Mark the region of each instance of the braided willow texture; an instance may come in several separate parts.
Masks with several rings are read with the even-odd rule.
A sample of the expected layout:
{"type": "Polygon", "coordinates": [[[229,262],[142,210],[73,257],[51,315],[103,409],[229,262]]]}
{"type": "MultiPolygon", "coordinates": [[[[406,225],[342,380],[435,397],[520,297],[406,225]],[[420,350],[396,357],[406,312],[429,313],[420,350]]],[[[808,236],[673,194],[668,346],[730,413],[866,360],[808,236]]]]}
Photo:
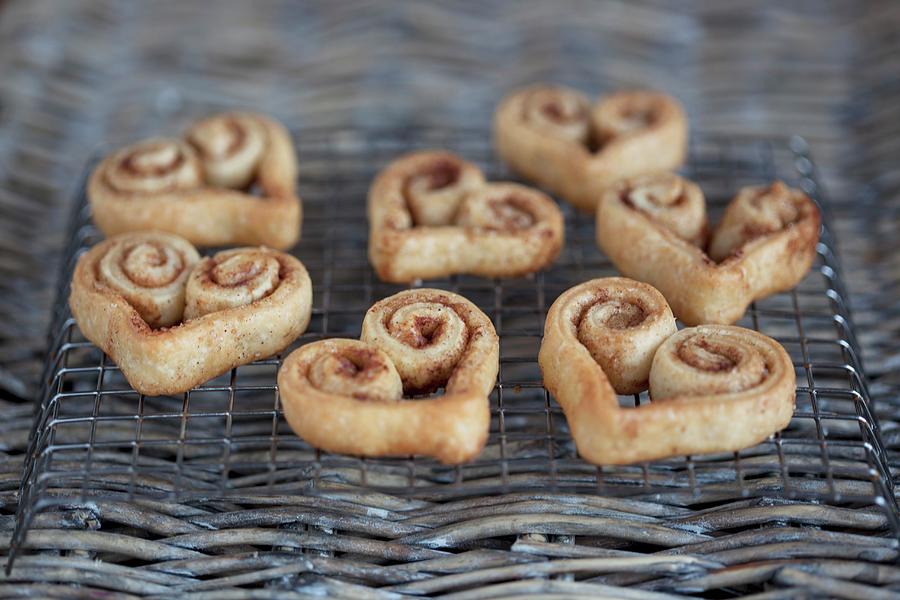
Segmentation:
{"type": "MultiPolygon", "coordinates": [[[[0,577],[0,593],[74,598],[87,589],[107,590],[112,598],[167,597],[182,594],[197,598],[306,598],[319,593],[342,598],[383,598],[446,594],[454,598],[490,598],[523,593],[605,595],[627,598],[668,598],[722,591],[775,589],[786,598],[805,590],[857,598],[888,598],[900,584],[896,540],[878,535],[886,521],[878,511],[819,506],[768,497],[726,501],[700,511],[650,497],[622,499],[551,493],[508,494],[448,502],[432,502],[378,494],[336,485],[316,496],[288,494],[273,497],[239,496],[224,502],[131,503],[113,498],[40,514],[26,544],[34,553],[20,558],[11,575],[0,577]]],[[[8,546],[10,518],[0,528],[0,546],[8,546]]]]}

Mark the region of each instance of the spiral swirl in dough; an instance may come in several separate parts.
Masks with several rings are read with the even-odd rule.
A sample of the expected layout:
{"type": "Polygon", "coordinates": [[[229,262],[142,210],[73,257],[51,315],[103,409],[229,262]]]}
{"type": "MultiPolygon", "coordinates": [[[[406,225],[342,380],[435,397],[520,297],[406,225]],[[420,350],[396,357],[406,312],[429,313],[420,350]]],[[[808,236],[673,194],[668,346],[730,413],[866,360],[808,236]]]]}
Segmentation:
{"type": "Polygon", "coordinates": [[[636,209],[647,214],[668,228],[681,238],[699,247],[704,244],[707,230],[707,221],[705,200],[702,192],[696,184],[671,173],[656,173],[630,179],[619,188],[626,202],[636,209]]]}
{"type": "Polygon", "coordinates": [[[479,169],[474,165],[447,153],[423,153],[406,165],[406,180],[403,192],[414,224],[418,226],[443,226],[452,224],[460,204],[468,193],[484,184],[484,179],[479,169]]]}
{"type": "Polygon", "coordinates": [[[404,391],[409,394],[428,393],[445,386],[448,394],[462,387],[475,387],[487,393],[493,385],[493,377],[481,384],[470,382],[469,370],[477,372],[477,365],[471,364],[473,354],[488,353],[496,334],[489,319],[468,301],[454,294],[437,290],[421,289],[400,293],[377,303],[366,313],[360,339],[380,348],[391,358],[404,384],[404,391]]]}
{"type": "Polygon", "coordinates": [[[206,180],[213,185],[226,188],[243,189],[255,179],[258,165],[267,145],[267,132],[259,121],[238,113],[222,113],[199,121],[189,128],[186,134],[187,139],[197,151],[202,161],[206,180]]]}
{"type": "Polygon", "coordinates": [[[148,194],[192,189],[202,185],[203,177],[199,160],[193,149],[187,144],[179,140],[160,138],[154,138],[125,148],[114,154],[108,167],[103,172],[107,185],[120,192],[148,194]]]}
{"type": "Polygon", "coordinates": [[[398,402],[402,399],[403,389],[401,379],[394,365],[386,353],[363,342],[355,340],[327,340],[320,343],[315,356],[311,361],[308,373],[309,382],[318,390],[325,393],[351,397],[355,399],[382,402],[398,402]]]}
{"type": "Polygon", "coordinates": [[[779,180],[769,185],[744,188],[729,205],[711,239],[708,253],[712,259],[721,262],[733,255],[751,240],[786,230],[810,213],[810,204],[803,194],[792,190],[779,180]]]}
{"type": "Polygon", "coordinates": [[[661,346],[654,359],[650,380],[651,395],[654,402],[662,402],[675,398],[697,399],[707,395],[745,392],[759,385],[776,370],[781,361],[780,347],[769,338],[751,330],[735,327],[707,325],[686,329],[671,337],[661,346]]]}
{"type": "Polygon", "coordinates": [[[574,299],[581,311],[576,316],[577,338],[588,350],[593,358],[603,369],[618,394],[634,394],[646,389],[652,360],[657,347],[676,330],[675,320],[670,308],[661,294],[651,286],[622,278],[608,278],[600,280],[601,284],[584,287],[578,298],[574,299]]]}
{"type": "Polygon", "coordinates": [[[100,260],[97,277],[100,282],[119,293],[135,308],[146,323],[155,328],[171,326],[181,321],[185,300],[185,285],[191,270],[200,258],[195,248],[181,237],[161,232],[147,232],[117,239],[100,260]]]}
{"type": "Polygon", "coordinates": [[[248,247],[219,252],[214,256],[203,259],[190,275],[187,284],[184,316],[186,321],[220,310],[248,305],[269,295],[277,288],[280,282],[280,264],[277,252],[261,247],[248,247]]]}
{"type": "Polygon", "coordinates": [[[587,144],[589,140],[590,130],[589,112],[590,104],[584,95],[574,90],[562,87],[549,86],[536,88],[528,92],[523,103],[523,120],[528,126],[541,133],[556,138],[587,144]]]}

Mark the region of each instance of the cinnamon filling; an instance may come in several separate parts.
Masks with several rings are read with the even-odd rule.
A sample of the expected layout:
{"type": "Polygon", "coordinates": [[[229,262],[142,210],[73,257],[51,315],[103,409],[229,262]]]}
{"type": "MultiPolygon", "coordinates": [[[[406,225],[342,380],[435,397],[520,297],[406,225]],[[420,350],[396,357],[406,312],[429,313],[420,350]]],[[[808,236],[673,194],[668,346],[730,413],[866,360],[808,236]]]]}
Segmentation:
{"type": "Polygon", "coordinates": [[[131,175],[140,176],[161,176],[180,168],[185,160],[184,155],[175,148],[161,146],[154,148],[141,148],[129,154],[121,161],[120,166],[122,170],[131,175]]]}
{"type": "Polygon", "coordinates": [[[541,105],[541,113],[550,121],[562,125],[578,121],[584,118],[584,112],[581,107],[577,107],[573,110],[565,107],[554,101],[548,101],[541,105]]]}
{"type": "Polygon", "coordinates": [[[243,144],[246,137],[246,133],[243,127],[234,119],[228,119],[226,125],[231,135],[231,141],[225,152],[226,156],[229,156],[237,152],[237,151],[243,144]]]}
{"type": "Polygon", "coordinates": [[[121,257],[121,268],[131,281],[144,288],[162,287],[171,283],[182,273],[184,265],[182,257],[174,250],[165,248],[162,244],[152,241],[147,241],[126,249],[121,257]]]}
{"type": "Polygon", "coordinates": [[[344,355],[336,358],[336,374],[349,377],[356,377],[361,370],[361,367],[352,360],[344,355]]]}
{"type": "Polygon", "coordinates": [[[433,317],[425,316],[416,316],[414,319],[414,326],[402,332],[400,339],[409,345],[415,348],[420,349],[430,345],[442,335],[444,328],[444,322],[433,317]]]}
{"type": "Polygon", "coordinates": [[[684,187],[678,179],[673,176],[664,175],[643,178],[630,186],[623,186],[620,191],[620,198],[625,205],[633,209],[642,210],[657,208],[673,208],[683,205],[686,200],[684,192],[684,187]]]}
{"type": "Polygon", "coordinates": [[[511,195],[503,198],[494,199],[490,200],[488,205],[493,219],[493,223],[487,227],[492,230],[513,231],[527,229],[535,224],[536,220],[532,213],[528,209],[528,205],[525,200],[515,195],[511,195]]]}
{"type": "Polygon", "coordinates": [[[586,304],[575,321],[575,326],[581,331],[582,324],[589,319],[610,329],[621,330],[638,326],[648,318],[648,312],[637,298],[624,299],[611,297],[605,293],[598,293],[593,300],[586,304]]]}
{"type": "Polygon", "coordinates": [[[619,114],[619,120],[616,124],[616,128],[625,133],[639,130],[651,126],[657,119],[656,111],[648,107],[637,107],[628,105],[619,114]]]}
{"type": "Polygon", "coordinates": [[[789,189],[780,181],[758,191],[750,200],[751,204],[760,212],[760,221],[754,224],[756,231],[767,233],[783,229],[796,222],[800,219],[799,209],[792,200],[789,189]]]}
{"type": "Polygon", "coordinates": [[[321,391],[349,396],[359,400],[374,401],[395,401],[400,399],[400,382],[396,380],[396,389],[392,384],[390,370],[378,353],[370,349],[357,346],[342,349],[338,352],[325,354],[319,357],[311,364],[307,373],[311,384],[321,391]]]}
{"type": "Polygon", "coordinates": [[[230,157],[237,153],[245,143],[248,133],[238,120],[232,117],[214,117],[209,120],[203,122],[189,134],[188,139],[192,145],[203,158],[213,158],[222,159],[230,157]]]}
{"type": "MultiPolygon", "coordinates": [[[[445,225],[449,224],[455,211],[459,198],[453,198],[454,192],[453,188],[459,181],[462,175],[462,169],[460,165],[453,161],[445,159],[438,159],[426,165],[422,171],[408,177],[404,183],[402,193],[408,209],[415,225],[445,225]]],[[[456,191],[460,196],[463,191],[456,191]]]]}
{"type": "Polygon", "coordinates": [[[690,338],[680,344],[677,350],[677,354],[680,360],[699,370],[711,372],[731,371],[741,362],[741,354],[734,347],[712,343],[704,339],[690,338]]]}
{"type": "Polygon", "coordinates": [[[385,370],[384,365],[377,361],[375,353],[369,350],[362,350],[357,352],[349,352],[341,356],[336,356],[335,367],[335,374],[339,376],[361,380],[374,378],[381,372],[385,370]]]}
{"type": "Polygon", "coordinates": [[[276,292],[282,282],[278,274],[283,263],[276,257],[261,250],[244,249],[224,252],[205,260],[193,272],[189,278],[186,293],[185,319],[189,320],[216,311],[248,305],[267,297],[276,292]]]}
{"type": "Polygon", "coordinates": [[[457,182],[461,173],[460,165],[448,160],[440,160],[433,163],[423,172],[415,175],[410,178],[410,182],[416,180],[423,179],[427,182],[426,191],[436,191],[451,186],[457,182]]]}
{"type": "Polygon", "coordinates": [[[236,287],[244,284],[256,277],[263,271],[264,267],[258,257],[238,256],[230,257],[230,258],[214,267],[211,272],[210,277],[212,281],[223,287],[236,287]]]}
{"type": "Polygon", "coordinates": [[[605,324],[612,329],[626,329],[638,326],[646,319],[646,315],[642,306],[625,301],[612,301],[603,304],[601,309],[605,314],[605,324]]]}

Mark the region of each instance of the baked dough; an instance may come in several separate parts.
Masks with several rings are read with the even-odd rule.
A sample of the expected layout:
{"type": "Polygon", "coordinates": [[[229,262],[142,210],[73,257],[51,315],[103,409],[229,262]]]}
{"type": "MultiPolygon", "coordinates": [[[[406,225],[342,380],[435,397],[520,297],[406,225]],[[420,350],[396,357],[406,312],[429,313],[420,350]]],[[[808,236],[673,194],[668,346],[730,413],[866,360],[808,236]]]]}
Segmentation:
{"type": "Polygon", "coordinates": [[[626,464],[688,454],[734,451],[751,446],[787,426],[793,413],[796,380],[792,361],[778,342],[755,331],[727,325],[704,325],[675,332],[675,321],[663,295],[649,285],[624,278],[595,279],[566,290],[551,306],[546,321],[539,359],[545,385],[563,408],[579,454],[593,464],[626,464]],[[648,380],[652,401],[635,408],[620,408],[616,393],[629,394],[646,388],[648,380]]]}
{"type": "Polygon", "coordinates": [[[582,93],[565,86],[535,85],[514,92],[501,101],[494,115],[494,141],[498,154],[513,170],[584,211],[594,211],[602,190],[620,179],[650,172],[674,170],[683,164],[687,150],[688,128],[686,116],[677,100],[662,93],[647,91],[625,91],[603,97],[593,107],[582,93]]]}
{"type": "Polygon", "coordinates": [[[711,236],[708,246],[704,242],[706,221],[702,191],[696,185],[673,174],[658,174],[639,177],[621,182],[603,194],[596,216],[596,238],[599,246],[623,275],[652,284],[662,292],[678,318],[689,325],[708,323],[730,324],[740,320],[751,302],[794,287],[807,273],[815,257],[820,225],[820,214],[816,204],[804,194],[781,183],[743,188],[728,206],[722,220],[711,236]]]}
{"type": "Polygon", "coordinates": [[[288,254],[265,248],[243,248],[226,251],[202,260],[188,241],[165,232],[141,232],[118,235],[94,246],[79,258],[74,272],[69,301],[72,313],[85,337],[109,355],[135,390],[151,396],[182,393],[239,365],[270,356],[284,349],[305,330],[311,315],[311,281],[302,263],[288,254]]]}
{"type": "Polygon", "coordinates": [[[103,159],[90,176],[87,191],[95,224],[108,236],[131,231],[160,230],[178,234],[197,246],[263,245],[286,250],[300,239],[301,203],[295,192],[297,161],[290,135],[282,125],[267,117],[250,112],[232,112],[217,115],[198,121],[186,133],[183,139],[154,138],[124,148],[103,159]],[[260,197],[247,191],[254,183],[259,188],[260,197]]]}
{"type": "Polygon", "coordinates": [[[408,282],[413,280],[444,277],[454,274],[470,274],[488,277],[515,277],[540,270],[554,261],[562,248],[564,233],[563,217],[555,202],[539,191],[513,183],[486,183],[478,167],[449,152],[426,151],[411,154],[394,161],[375,179],[369,191],[368,210],[370,228],[369,259],[381,280],[391,282],[408,282]]]}
{"type": "Polygon", "coordinates": [[[384,456],[427,455],[449,464],[465,463],[478,455],[486,443],[490,422],[488,397],[495,384],[499,366],[499,339],[489,318],[468,300],[454,293],[432,289],[416,289],[398,293],[373,305],[365,315],[360,341],[331,339],[307,344],[287,356],[278,374],[280,397],[288,423],[297,434],[313,446],[333,452],[374,457],[384,456]],[[404,400],[403,396],[426,394],[444,388],[442,396],[404,400]]]}

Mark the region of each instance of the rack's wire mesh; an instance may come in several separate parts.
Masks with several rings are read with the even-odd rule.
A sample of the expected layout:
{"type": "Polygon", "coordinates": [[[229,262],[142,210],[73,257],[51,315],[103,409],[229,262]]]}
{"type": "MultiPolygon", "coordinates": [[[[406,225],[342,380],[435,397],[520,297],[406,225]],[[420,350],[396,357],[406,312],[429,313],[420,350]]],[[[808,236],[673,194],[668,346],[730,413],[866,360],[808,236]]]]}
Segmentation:
{"type": "MultiPolygon", "coordinates": [[[[453,468],[422,459],[365,459],[321,453],[294,436],[281,415],[275,377],[282,356],[242,366],[178,397],[145,397],[132,390],[112,362],[82,337],[66,306],[69,276],[79,253],[99,240],[82,195],[72,221],[71,240],[63,270],[43,387],[24,473],[13,548],[19,548],[34,514],[51,506],[100,499],[183,499],[346,490],[383,491],[436,501],[520,490],[563,490],[575,493],[641,496],[676,505],[706,505],[740,497],[773,496],[813,500],[839,506],[883,508],[894,536],[900,533],[888,464],[868,395],[826,211],[815,267],[796,289],[755,303],[740,323],[780,340],[793,358],[798,377],[797,408],[789,428],[761,444],[737,453],[679,458],[626,467],[594,467],[578,458],[561,409],[543,388],[536,359],[546,310],[561,291],[591,278],[616,274],[614,268],[595,246],[593,218],[565,207],[567,244],[562,255],[549,270],[526,279],[494,280],[463,276],[422,283],[460,292],[491,316],[501,339],[501,370],[491,401],[492,421],[488,445],[477,461],[453,468]]],[[[301,164],[299,191],[304,201],[303,239],[295,251],[309,270],[314,286],[313,318],[307,331],[293,346],[328,337],[357,337],[366,308],[403,287],[380,282],[367,263],[365,196],[374,173],[401,153],[430,146],[450,149],[482,166],[490,179],[509,179],[511,175],[494,160],[485,132],[448,129],[417,131],[367,131],[348,129],[295,132],[301,164]]],[[[705,137],[692,141],[687,175],[703,187],[714,220],[739,186],[768,182],[777,177],[803,189],[822,205],[822,196],[805,142],[744,137],[705,137]]],[[[620,399],[625,406],[649,401],[644,394],[620,399]]]]}

